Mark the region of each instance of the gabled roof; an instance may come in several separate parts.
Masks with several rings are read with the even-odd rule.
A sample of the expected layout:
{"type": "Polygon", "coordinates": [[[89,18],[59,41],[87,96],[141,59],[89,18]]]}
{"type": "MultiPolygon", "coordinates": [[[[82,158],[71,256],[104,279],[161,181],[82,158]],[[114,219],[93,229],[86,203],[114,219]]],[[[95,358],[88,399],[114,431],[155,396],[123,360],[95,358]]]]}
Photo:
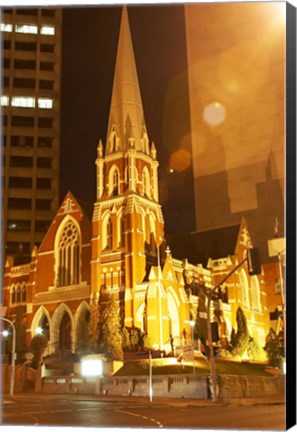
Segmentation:
{"type": "Polygon", "coordinates": [[[187,258],[189,262],[195,265],[199,263],[206,267],[209,258],[216,259],[222,258],[234,254],[236,249],[238,236],[240,228],[240,224],[236,224],[231,226],[204,231],[200,231],[171,236],[166,236],[167,241],[171,249],[173,258],[182,259],[187,258]]]}

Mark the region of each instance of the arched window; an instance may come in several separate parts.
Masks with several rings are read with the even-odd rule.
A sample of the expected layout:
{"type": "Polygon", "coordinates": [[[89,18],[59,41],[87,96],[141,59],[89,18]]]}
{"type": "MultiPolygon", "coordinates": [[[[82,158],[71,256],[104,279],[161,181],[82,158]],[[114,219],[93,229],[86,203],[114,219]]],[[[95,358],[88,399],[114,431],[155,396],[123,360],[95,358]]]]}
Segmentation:
{"type": "Polygon", "coordinates": [[[240,285],[241,295],[241,300],[243,304],[245,307],[249,307],[248,288],[248,283],[246,274],[244,270],[245,269],[242,269],[239,274],[240,285]]]}
{"type": "Polygon", "coordinates": [[[115,166],[113,166],[110,171],[109,176],[109,195],[113,195],[114,196],[119,194],[120,186],[120,177],[118,168],[115,166]]]}
{"type": "Polygon", "coordinates": [[[261,311],[261,306],[260,293],[259,282],[257,276],[256,277],[255,275],[251,277],[251,285],[252,303],[252,308],[258,311],[261,311]]]}
{"type": "Polygon", "coordinates": [[[27,285],[23,284],[21,294],[21,302],[26,302],[26,286],[27,285]]]}
{"type": "Polygon", "coordinates": [[[147,167],[145,167],[142,172],[142,194],[148,197],[150,197],[150,178],[149,173],[147,167]]]}
{"type": "Polygon", "coordinates": [[[102,250],[108,249],[112,249],[113,241],[113,229],[112,218],[110,212],[105,213],[105,214],[103,218],[102,225],[102,250]]]}
{"type": "Polygon", "coordinates": [[[21,301],[21,288],[20,284],[17,284],[16,289],[16,303],[20,303],[21,301]]]}
{"type": "Polygon", "coordinates": [[[16,303],[16,289],[15,285],[12,285],[11,290],[11,303],[14,304],[16,303]]]}
{"type": "Polygon", "coordinates": [[[80,282],[80,238],[79,231],[77,227],[72,220],[68,220],[65,224],[61,233],[59,237],[58,248],[58,278],[57,282],[58,286],[63,286],[77,284],[80,282]]]}
{"type": "Polygon", "coordinates": [[[124,247],[125,245],[125,215],[122,213],[119,218],[118,221],[118,243],[120,247],[124,247]]]}
{"type": "Polygon", "coordinates": [[[112,248],[112,236],[113,232],[112,227],[112,221],[110,216],[107,222],[106,229],[107,248],[110,249],[112,248]]]}

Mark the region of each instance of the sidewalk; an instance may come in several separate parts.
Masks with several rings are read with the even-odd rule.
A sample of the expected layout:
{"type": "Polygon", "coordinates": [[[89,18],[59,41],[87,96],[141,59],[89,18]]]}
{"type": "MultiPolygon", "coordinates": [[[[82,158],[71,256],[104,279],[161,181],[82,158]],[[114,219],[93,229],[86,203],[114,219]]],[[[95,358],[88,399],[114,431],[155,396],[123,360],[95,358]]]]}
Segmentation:
{"type": "MultiPolygon", "coordinates": [[[[260,397],[238,398],[233,398],[226,400],[220,400],[214,403],[210,400],[202,399],[194,399],[159,397],[153,397],[152,404],[160,406],[161,405],[176,407],[185,407],[192,406],[200,407],[221,406],[238,406],[261,405],[268,405],[285,404],[285,399],[284,395],[271,395],[273,396],[260,397]]],[[[150,404],[148,397],[130,396],[119,396],[99,395],[77,394],[53,394],[29,392],[22,393],[17,393],[12,397],[4,394],[4,399],[10,400],[27,398],[50,399],[63,399],[83,401],[91,401],[112,402],[116,403],[137,401],[137,403],[146,403],[150,404]]]]}

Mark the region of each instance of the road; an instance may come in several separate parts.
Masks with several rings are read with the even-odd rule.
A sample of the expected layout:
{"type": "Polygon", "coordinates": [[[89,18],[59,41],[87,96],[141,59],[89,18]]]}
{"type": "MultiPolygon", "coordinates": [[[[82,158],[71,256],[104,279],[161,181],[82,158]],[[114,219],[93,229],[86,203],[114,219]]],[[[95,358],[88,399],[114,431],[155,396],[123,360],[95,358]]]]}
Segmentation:
{"type": "Polygon", "coordinates": [[[139,401],[137,399],[117,400],[80,400],[68,398],[50,399],[39,399],[33,396],[29,398],[3,399],[2,425],[18,425],[104,427],[162,428],[216,428],[227,429],[285,430],[285,405],[281,405],[229,406],[197,406],[180,402],[180,400],[167,403],[139,401]]]}

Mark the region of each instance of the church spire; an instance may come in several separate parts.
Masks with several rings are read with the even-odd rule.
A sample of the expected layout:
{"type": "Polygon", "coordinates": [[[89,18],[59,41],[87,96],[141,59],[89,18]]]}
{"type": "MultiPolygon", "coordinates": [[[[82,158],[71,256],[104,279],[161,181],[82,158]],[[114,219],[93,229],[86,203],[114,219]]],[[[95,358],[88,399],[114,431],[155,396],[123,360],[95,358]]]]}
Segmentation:
{"type": "Polygon", "coordinates": [[[142,103],[133,48],[129,24],[127,8],[124,5],[122,13],[117,55],[114,79],[107,135],[106,155],[118,151],[125,151],[133,146],[136,150],[147,151],[143,141],[148,141],[146,130],[142,103]]]}

